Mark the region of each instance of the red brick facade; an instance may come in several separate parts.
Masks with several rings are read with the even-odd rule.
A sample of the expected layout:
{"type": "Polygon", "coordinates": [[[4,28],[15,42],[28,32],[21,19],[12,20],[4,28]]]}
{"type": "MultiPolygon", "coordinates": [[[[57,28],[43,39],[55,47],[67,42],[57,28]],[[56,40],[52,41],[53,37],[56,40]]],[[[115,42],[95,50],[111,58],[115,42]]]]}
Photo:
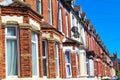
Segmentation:
{"type": "MultiPolygon", "coordinates": [[[[1,67],[0,74],[0,79],[4,79],[7,77],[6,72],[6,60],[5,35],[5,29],[7,25],[16,25],[19,33],[18,35],[19,37],[19,59],[19,71],[20,69],[18,76],[20,78],[31,78],[33,77],[32,66],[32,32],[36,32],[38,39],[38,56],[39,78],[44,78],[44,74],[43,67],[44,69],[43,60],[43,54],[42,47],[43,49],[42,42],[44,40],[46,40],[47,44],[47,72],[48,72],[46,77],[49,79],[50,78],[54,78],[56,79],[58,77],[63,79],[68,78],[68,77],[67,72],[65,51],[69,50],[70,54],[70,58],[71,72],[72,74],[70,78],[81,78],[80,75],[80,61],[81,61],[79,53],[76,53],[76,48],[79,49],[79,45],[83,45],[84,44],[79,41],[75,40],[72,38],[71,29],[71,15],[70,11],[67,6],[68,4],[62,0],[61,4],[62,18],[62,31],[64,32],[60,32],[60,26],[58,18],[59,18],[59,10],[60,4],[59,0],[51,0],[52,23],[53,24],[48,24],[49,19],[48,18],[48,0],[41,0],[41,6],[42,4],[41,10],[42,14],[39,14],[36,10],[36,0],[25,0],[25,2],[23,2],[15,0],[13,3],[7,6],[1,6],[1,10],[0,19],[0,69],[1,67]],[[17,17],[21,17],[22,15],[23,20],[21,24],[19,20],[13,21],[9,21],[9,19],[4,24],[4,19],[2,22],[1,17],[3,17],[8,16],[8,14],[10,18],[15,16],[17,17]],[[56,57],[57,53],[55,47],[57,42],[59,44],[58,49],[59,60],[59,64],[60,65],[56,65],[56,57]],[[57,69],[56,71],[57,66],[59,66],[59,76],[55,75],[57,74],[57,69]],[[66,25],[68,23],[68,35],[67,37],[66,25]],[[67,23],[66,20],[66,13],[68,16],[68,21],[67,23]],[[68,48],[70,49],[66,49],[66,47],[68,48]]],[[[93,54],[89,53],[91,54],[89,56],[93,55],[94,65],[94,75],[98,77],[107,76],[111,76],[110,74],[110,70],[111,66],[110,65],[110,61],[102,59],[103,57],[106,59],[107,55],[109,57],[106,50],[104,50],[104,47],[99,44],[98,40],[95,39],[98,37],[94,37],[88,29],[88,26],[84,25],[85,29],[86,47],[86,52],[93,52],[93,54]],[[105,71],[101,70],[104,69],[105,71]]]]}

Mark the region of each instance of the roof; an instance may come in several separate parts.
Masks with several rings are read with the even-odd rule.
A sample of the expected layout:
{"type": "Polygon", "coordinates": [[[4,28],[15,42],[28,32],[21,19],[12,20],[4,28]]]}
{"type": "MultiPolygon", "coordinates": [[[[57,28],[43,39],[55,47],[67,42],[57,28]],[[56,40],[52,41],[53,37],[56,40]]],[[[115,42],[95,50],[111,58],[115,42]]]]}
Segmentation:
{"type": "Polygon", "coordinates": [[[65,41],[62,43],[67,43],[74,44],[78,44],[82,45],[82,43],[78,41],[71,38],[65,38],[65,41]]]}
{"type": "Polygon", "coordinates": [[[55,30],[57,33],[62,34],[59,30],[56,30],[58,29],[48,23],[44,21],[41,21],[40,26],[41,24],[41,30],[45,30],[43,29],[48,30],[46,29],[51,30],[55,30]]]}
{"type": "Polygon", "coordinates": [[[44,21],[42,21],[41,24],[41,29],[48,28],[55,28],[53,26],[48,23],[44,21]]]}
{"type": "Polygon", "coordinates": [[[32,9],[31,9],[29,5],[19,0],[13,0],[13,2],[7,5],[1,5],[2,8],[8,8],[15,9],[13,8],[22,9],[24,12],[25,9],[30,11],[30,12],[38,17],[42,18],[44,17],[40,14],[39,14],[32,9]]]}
{"type": "Polygon", "coordinates": [[[19,0],[13,0],[13,4],[12,2],[9,6],[18,7],[30,7],[30,5],[29,4],[25,4],[25,3],[19,0]]]}

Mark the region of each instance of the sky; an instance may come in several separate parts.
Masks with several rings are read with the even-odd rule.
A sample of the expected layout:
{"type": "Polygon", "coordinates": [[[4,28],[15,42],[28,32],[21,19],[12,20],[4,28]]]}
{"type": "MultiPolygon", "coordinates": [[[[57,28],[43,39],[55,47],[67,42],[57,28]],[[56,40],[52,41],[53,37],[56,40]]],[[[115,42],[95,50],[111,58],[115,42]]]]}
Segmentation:
{"type": "Polygon", "coordinates": [[[74,5],[78,5],[82,7],[82,11],[85,12],[86,12],[86,18],[90,19],[92,25],[93,23],[94,27],[102,40],[105,46],[106,46],[110,53],[111,54],[115,52],[117,52],[118,56],[119,59],[120,57],[120,45],[119,47],[120,43],[120,0],[76,0],[76,4],[74,5]]]}

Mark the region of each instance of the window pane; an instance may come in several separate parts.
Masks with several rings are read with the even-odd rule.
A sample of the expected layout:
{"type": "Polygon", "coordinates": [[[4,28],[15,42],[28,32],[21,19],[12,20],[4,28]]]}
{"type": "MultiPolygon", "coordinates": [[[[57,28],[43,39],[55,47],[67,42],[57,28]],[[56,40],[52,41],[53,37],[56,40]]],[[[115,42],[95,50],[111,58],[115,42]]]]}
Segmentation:
{"type": "Polygon", "coordinates": [[[16,36],[16,28],[14,27],[8,27],[7,30],[7,36],[16,36]]]}
{"type": "Polygon", "coordinates": [[[66,61],[65,59],[66,63],[70,63],[70,57],[69,52],[65,52],[65,57],[66,61]]]}
{"type": "Polygon", "coordinates": [[[58,47],[58,43],[56,43],[56,76],[59,76],[59,54],[58,47]]]}
{"type": "Polygon", "coordinates": [[[66,36],[68,36],[68,14],[66,14],[66,36]]]}
{"type": "Polygon", "coordinates": [[[43,70],[44,76],[47,76],[47,64],[46,59],[43,59],[43,70]]]}
{"type": "Polygon", "coordinates": [[[51,4],[51,0],[48,0],[48,20],[49,24],[52,24],[52,15],[51,4]]]}
{"type": "Polygon", "coordinates": [[[37,41],[38,37],[37,39],[37,34],[33,32],[32,33],[32,74],[37,76],[38,74],[38,50],[37,52],[38,48],[37,50],[38,46],[37,41]]]}
{"type": "Polygon", "coordinates": [[[51,23],[51,11],[49,9],[48,14],[48,18],[50,25],[51,23]]]}
{"type": "Polygon", "coordinates": [[[32,41],[35,41],[36,43],[36,35],[33,31],[32,36],[32,41]]]}
{"type": "Polygon", "coordinates": [[[43,53],[42,51],[43,55],[44,57],[45,55],[45,51],[46,53],[45,48],[46,48],[45,45],[45,41],[42,41],[42,49],[43,53]]]}
{"type": "Polygon", "coordinates": [[[67,65],[67,76],[71,76],[71,72],[70,65],[67,65]]]}
{"type": "Polygon", "coordinates": [[[44,76],[47,76],[47,50],[46,52],[47,48],[47,43],[44,39],[42,42],[42,46],[43,54],[42,52],[43,60],[43,72],[44,76]]]}
{"type": "Polygon", "coordinates": [[[36,11],[39,12],[40,12],[40,1],[38,0],[36,0],[36,11]]]}
{"type": "Polygon", "coordinates": [[[59,58],[59,53],[58,46],[59,46],[57,42],[56,45],[56,58],[59,58]]]}
{"type": "Polygon", "coordinates": [[[32,72],[33,70],[32,74],[35,75],[37,75],[37,55],[36,52],[37,54],[36,48],[36,44],[34,43],[32,43],[32,72]]]}
{"type": "Polygon", "coordinates": [[[6,41],[7,47],[7,75],[10,76],[18,75],[18,71],[17,60],[17,41],[15,40],[8,40],[6,41]]]}
{"type": "Polygon", "coordinates": [[[48,9],[52,8],[51,7],[51,2],[52,1],[48,0],[48,9]]]}
{"type": "Polygon", "coordinates": [[[89,76],[89,60],[90,59],[86,58],[86,63],[87,69],[87,73],[89,76]]]}

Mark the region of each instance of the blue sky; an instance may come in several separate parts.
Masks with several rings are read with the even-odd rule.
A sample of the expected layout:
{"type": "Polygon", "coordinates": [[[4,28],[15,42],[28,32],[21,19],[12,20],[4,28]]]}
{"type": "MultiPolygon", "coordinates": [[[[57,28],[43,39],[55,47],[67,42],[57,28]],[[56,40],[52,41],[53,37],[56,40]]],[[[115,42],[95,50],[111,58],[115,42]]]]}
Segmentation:
{"type": "Polygon", "coordinates": [[[111,54],[116,51],[117,51],[119,59],[120,57],[120,45],[119,47],[120,43],[120,25],[119,27],[120,23],[120,0],[76,0],[76,4],[74,5],[80,5],[82,7],[82,11],[85,12],[86,12],[86,17],[90,19],[91,23],[91,25],[92,23],[100,36],[103,42],[110,52],[111,54]]]}

